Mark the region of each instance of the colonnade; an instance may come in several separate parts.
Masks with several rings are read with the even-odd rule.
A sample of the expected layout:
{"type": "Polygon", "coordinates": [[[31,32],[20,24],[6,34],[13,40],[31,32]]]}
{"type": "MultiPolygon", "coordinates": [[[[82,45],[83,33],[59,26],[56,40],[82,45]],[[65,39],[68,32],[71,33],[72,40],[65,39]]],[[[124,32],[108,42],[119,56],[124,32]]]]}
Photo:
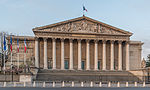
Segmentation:
{"type": "MultiPolygon", "coordinates": [[[[98,47],[98,41],[100,40],[94,40],[94,70],[98,70],[98,52],[99,54],[98,47]]],[[[84,69],[89,70],[90,70],[90,41],[88,38],[86,41],[86,68],[84,69]]],[[[123,58],[122,49],[122,41],[118,41],[118,70],[122,70],[122,61],[123,63],[122,56],[123,58]]],[[[74,64],[73,63],[74,60],[73,59],[73,39],[69,39],[70,52],[69,57],[69,69],[71,70],[75,69],[73,67],[74,64]]],[[[102,43],[102,70],[106,70],[106,40],[103,40],[102,43]]],[[[52,60],[53,62],[52,69],[56,69],[56,40],[54,37],[52,40],[52,60]]],[[[110,70],[114,70],[114,43],[115,41],[113,40],[109,42],[111,43],[110,46],[110,70]]],[[[37,37],[35,40],[35,66],[38,67],[39,67],[39,41],[37,37]]],[[[78,70],[81,70],[81,63],[82,59],[81,56],[82,58],[81,50],[82,52],[81,45],[81,41],[82,41],[81,39],[77,39],[78,43],[78,70]]],[[[49,38],[44,38],[44,69],[48,69],[47,52],[47,39],[49,38]]],[[[66,69],[64,67],[64,39],[61,39],[61,70],[62,70],[66,69]]],[[[125,59],[126,63],[126,70],[129,70],[129,43],[127,42],[125,43],[126,49],[126,55],[125,53],[126,57],[125,59]]]]}

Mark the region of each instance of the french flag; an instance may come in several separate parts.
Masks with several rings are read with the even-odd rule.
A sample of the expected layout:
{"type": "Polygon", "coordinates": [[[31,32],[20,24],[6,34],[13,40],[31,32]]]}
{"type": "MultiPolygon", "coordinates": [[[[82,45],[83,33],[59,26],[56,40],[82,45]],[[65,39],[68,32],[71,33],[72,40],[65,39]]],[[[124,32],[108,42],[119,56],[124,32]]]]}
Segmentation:
{"type": "Polygon", "coordinates": [[[17,49],[19,53],[19,39],[17,39],[17,49]]]}
{"type": "Polygon", "coordinates": [[[26,54],[27,45],[26,44],[26,39],[24,39],[24,46],[25,44],[24,50],[26,54]]]}
{"type": "Polygon", "coordinates": [[[85,6],[83,6],[83,11],[86,11],[87,13],[87,8],[86,10],[85,6]]]}
{"type": "Polygon", "coordinates": [[[11,53],[12,51],[12,35],[10,38],[10,43],[11,53]]]}

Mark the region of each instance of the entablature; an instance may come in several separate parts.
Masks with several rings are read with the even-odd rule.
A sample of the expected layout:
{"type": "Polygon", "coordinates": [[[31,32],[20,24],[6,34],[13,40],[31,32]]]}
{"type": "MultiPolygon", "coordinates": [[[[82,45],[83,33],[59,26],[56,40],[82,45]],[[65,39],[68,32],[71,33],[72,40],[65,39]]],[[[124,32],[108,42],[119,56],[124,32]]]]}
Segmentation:
{"type": "Polygon", "coordinates": [[[75,39],[90,39],[97,40],[95,39],[102,40],[118,40],[129,41],[130,40],[129,36],[123,35],[104,35],[100,34],[102,35],[98,34],[78,34],[75,33],[73,34],[74,33],[70,34],[66,33],[68,34],[64,33],[43,33],[45,32],[41,33],[37,32],[39,33],[35,33],[35,36],[38,37],[45,38],[43,37],[52,38],[60,38],[75,39]]]}

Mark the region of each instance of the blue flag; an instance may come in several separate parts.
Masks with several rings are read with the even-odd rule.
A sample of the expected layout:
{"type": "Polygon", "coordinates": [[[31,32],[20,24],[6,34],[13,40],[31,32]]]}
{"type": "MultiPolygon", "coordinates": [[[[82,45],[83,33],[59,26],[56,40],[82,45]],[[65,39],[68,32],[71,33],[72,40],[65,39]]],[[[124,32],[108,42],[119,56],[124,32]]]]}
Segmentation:
{"type": "Polygon", "coordinates": [[[4,36],[4,42],[3,40],[4,47],[5,52],[6,50],[6,43],[5,34],[4,36]]]}

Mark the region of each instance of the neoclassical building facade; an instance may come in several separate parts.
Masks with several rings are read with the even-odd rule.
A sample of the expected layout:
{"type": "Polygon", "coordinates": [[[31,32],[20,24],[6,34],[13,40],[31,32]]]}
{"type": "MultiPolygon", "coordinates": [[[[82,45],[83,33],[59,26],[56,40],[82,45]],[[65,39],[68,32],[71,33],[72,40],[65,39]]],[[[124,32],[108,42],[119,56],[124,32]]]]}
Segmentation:
{"type": "MultiPolygon", "coordinates": [[[[30,61],[32,56],[35,67],[43,69],[58,70],[113,70],[120,70],[133,70],[140,69],[141,67],[141,57],[142,43],[139,41],[132,41],[130,40],[130,36],[132,36],[132,33],[115,27],[109,25],[98,21],[85,16],[81,17],[77,18],[57,23],[44,26],[40,27],[33,28],[33,31],[35,35],[34,37],[27,37],[15,36],[12,38],[16,41],[14,41],[14,52],[17,51],[17,44],[16,42],[17,38],[18,38],[23,41],[25,37],[27,41],[27,53],[26,57],[27,61],[30,61]]],[[[21,55],[19,60],[23,61],[23,57],[21,57],[21,55]]],[[[14,53],[14,60],[16,59],[14,53]]],[[[22,54],[23,56],[23,51],[22,54]]]]}

